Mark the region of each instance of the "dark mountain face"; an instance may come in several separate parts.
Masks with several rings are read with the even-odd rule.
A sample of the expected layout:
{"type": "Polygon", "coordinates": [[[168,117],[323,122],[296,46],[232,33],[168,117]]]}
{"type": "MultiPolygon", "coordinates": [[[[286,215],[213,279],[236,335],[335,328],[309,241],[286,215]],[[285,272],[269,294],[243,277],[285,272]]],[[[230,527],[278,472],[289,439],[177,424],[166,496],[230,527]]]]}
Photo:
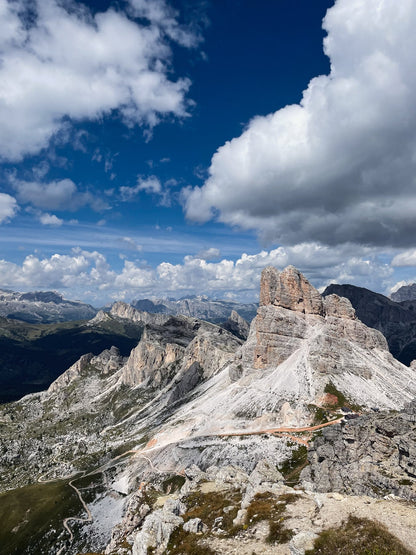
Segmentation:
{"type": "Polygon", "coordinates": [[[357,317],[368,326],[377,329],[383,333],[387,339],[390,351],[399,361],[407,365],[416,358],[416,302],[409,302],[401,303],[395,302],[382,295],[363,288],[347,284],[343,285],[332,284],[324,291],[323,296],[334,294],[348,298],[355,309],[357,317]]]}
{"type": "Polygon", "coordinates": [[[8,402],[18,399],[24,395],[45,389],[83,354],[90,352],[94,354],[99,354],[104,350],[114,346],[118,347],[122,356],[127,356],[136,345],[140,338],[143,325],[112,320],[95,325],[89,324],[85,321],[72,322],[55,324],[32,324],[7,320],[0,317],[0,403],[8,402]]]}

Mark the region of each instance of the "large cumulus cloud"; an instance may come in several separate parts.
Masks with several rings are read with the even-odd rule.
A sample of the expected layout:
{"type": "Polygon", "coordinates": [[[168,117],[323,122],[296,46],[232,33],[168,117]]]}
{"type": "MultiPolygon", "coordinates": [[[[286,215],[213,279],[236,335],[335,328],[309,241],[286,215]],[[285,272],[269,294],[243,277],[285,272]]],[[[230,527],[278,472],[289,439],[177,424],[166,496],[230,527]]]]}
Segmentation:
{"type": "MultiPolygon", "coordinates": [[[[31,254],[20,264],[0,259],[0,273],[3,287],[17,288],[23,290],[59,288],[68,298],[80,298],[100,305],[112,299],[123,299],[142,298],[150,296],[172,296],[177,297],[193,294],[205,294],[219,298],[234,298],[240,301],[252,301],[258,296],[261,270],[271,264],[281,268],[291,263],[301,268],[317,287],[333,282],[349,282],[353,280],[356,284],[364,284],[370,287],[390,283],[392,269],[363,248],[359,250],[350,244],[337,250],[315,244],[302,244],[295,247],[283,247],[250,255],[244,254],[236,260],[224,258],[214,262],[205,260],[203,255],[185,256],[182,262],[177,264],[162,262],[154,268],[143,263],[125,258],[122,269],[115,269],[102,253],[75,248],[69,255],[54,254],[46,258],[31,254]]],[[[124,238],[123,242],[131,251],[132,238],[124,238]]]]}
{"type": "Polygon", "coordinates": [[[256,230],[266,240],[289,244],[310,241],[333,245],[350,242],[372,245],[403,246],[412,244],[416,230],[416,86],[415,58],[416,46],[416,0],[337,0],[324,19],[323,25],[328,34],[324,42],[324,49],[331,62],[330,75],[317,77],[310,82],[299,105],[291,105],[265,117],[255,117],[240,137],[234,139],[218,149],[212,159],[208,179],[202,187],[184,191],[187,217],[193,220],[204,221],[214,217],[226,223],[256,230]]]}
{"type": "Polygon", "coordinates": [[[171,54],[168,38],[188,47],[196,45],[198,37],[178,24],[172,11],[163,0],[157,0],[157,10],[150,10],[149,3],[142,0],[131,14],[149,20],[143,24],[114,9],[92,15],[83,4],[67,0],[63,2],[56,0],[0,0],[0,159],[18,160],[27,154],[35,153],[47,145],[50,138],[71,120],[96,119],[117,110],[128,125],[139,124],[151,128],[165,115],[187,116],[186,94],[191,82],[187,78],[171,79],[169,75],[171,54]]]}

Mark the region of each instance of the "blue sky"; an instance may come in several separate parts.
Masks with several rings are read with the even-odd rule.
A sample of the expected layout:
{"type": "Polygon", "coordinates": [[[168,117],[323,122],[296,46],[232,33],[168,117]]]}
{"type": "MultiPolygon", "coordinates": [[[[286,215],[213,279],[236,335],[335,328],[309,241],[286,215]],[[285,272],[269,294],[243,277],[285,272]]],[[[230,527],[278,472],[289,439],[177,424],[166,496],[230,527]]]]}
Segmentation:
{"type": "Polygon", "coordinates": [[[318,288],[330,282],[348,282],[385,292],[399,282],[415,279],[415,117],[412,112],[416,84],[412,26],[416,21],[415,1],[407,0],[398,8],[394,0],[315,0],[252,1],[248,0],[180,0],[72,1],[44,0],[28,4],[22,0],[0,0],[0,286],[18,290],[57,289],[70,298],[79,298],[99,305],[117,299],[198,294],[249,300],[256,297],[260,271],[266,264],[298,266],[318,288]]]}

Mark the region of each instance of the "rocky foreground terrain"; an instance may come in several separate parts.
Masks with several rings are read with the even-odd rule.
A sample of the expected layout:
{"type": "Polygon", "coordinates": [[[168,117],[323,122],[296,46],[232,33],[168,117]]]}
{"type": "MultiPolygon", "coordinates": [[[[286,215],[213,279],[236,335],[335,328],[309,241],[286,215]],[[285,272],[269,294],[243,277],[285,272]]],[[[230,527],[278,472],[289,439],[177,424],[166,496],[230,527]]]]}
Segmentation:
{"type": "MultiPolygon", "coordinates": [[[[146,555],[150,554],[277,553],[294,555],[320,553],[415,553],[416,540],[414,455],[416,450],[415,404],[416,370],[393,359],[383,335],[359,322],[349,300],[333,294],[323,298],[295,268],[289,267],[282,272],[268,267],[261,276],[260,306],[245,341],[219,326],[190,317],[146,314],[120,302],[108,314],[99,312],[94,321],[133,322],[143,327],[139,343],[126,358],[115,347],[95,356],[84,355],[46,390],[1,407],[0,481],[0,553],[34,553],[68,554],[93,553],[146,555]],[[344,542],[341,552],[333,545],[344,542]]],[[[245,327],[236,314],[233,323],[245,327]]]]}

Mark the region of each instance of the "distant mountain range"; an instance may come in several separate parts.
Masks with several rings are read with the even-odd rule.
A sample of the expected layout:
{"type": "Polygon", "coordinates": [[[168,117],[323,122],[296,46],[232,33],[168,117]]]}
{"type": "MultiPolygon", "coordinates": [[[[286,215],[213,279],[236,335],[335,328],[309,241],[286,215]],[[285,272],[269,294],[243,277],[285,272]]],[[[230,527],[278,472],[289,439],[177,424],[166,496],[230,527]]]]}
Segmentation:
{"type": "Polygon", "coordinates": [[[233,311],[237,312],[244,319],[249,322],[255,317],[258,307],[258,303],[240,303],[232,301],[218,300],[212,300],[205,296],[194,296],[177,300],[156,299],[152,300],[148,299],[136,300],[132,301],[131,305],[137,309],[152,313],[158,313],[176,315],[182,314],[184,316],[196,318],[215,323],[221,323],[228,319],[233,311]]]}
{"type": "Polygon", "coordinates": [[[72,301],[64,299],[62,295],[53,291],[21,293],[7,290],[0,290],[0,316],[5,318],[19,320],[31,323],[52,323],[90,319],[96,315],[97,309],[88,304],[83,303],[79,301],[72,301]]]}

